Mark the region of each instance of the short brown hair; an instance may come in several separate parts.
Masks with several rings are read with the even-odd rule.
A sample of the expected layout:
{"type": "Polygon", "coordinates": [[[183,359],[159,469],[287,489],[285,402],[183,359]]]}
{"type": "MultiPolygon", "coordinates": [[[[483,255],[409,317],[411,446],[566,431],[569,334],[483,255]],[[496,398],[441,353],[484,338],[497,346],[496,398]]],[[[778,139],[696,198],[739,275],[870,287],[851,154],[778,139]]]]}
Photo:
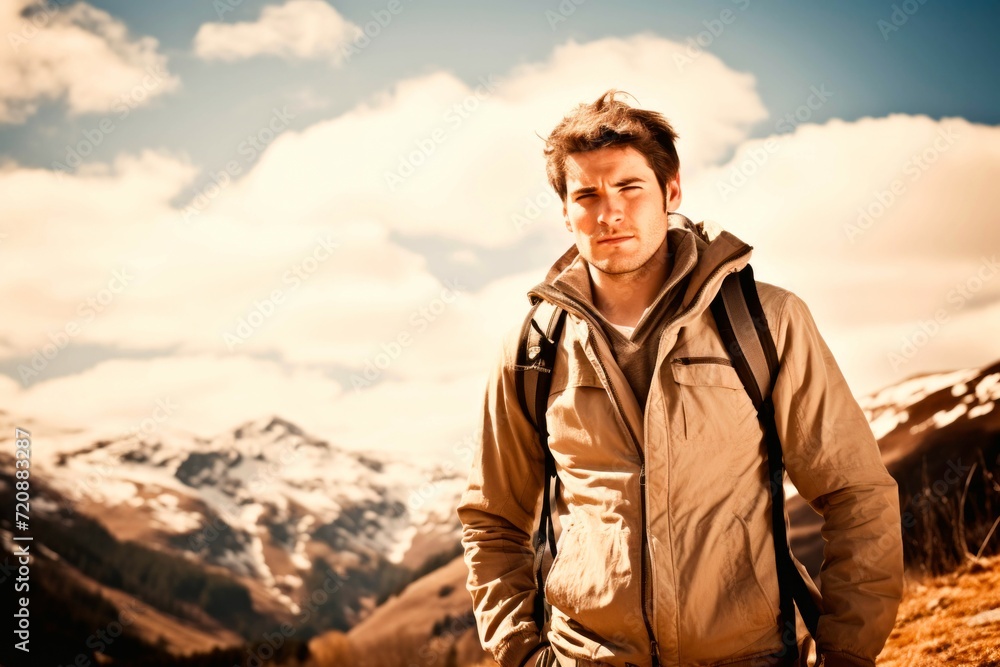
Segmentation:
{"type": "Polygon", "coordinates": [[[591,104],[581,103],[555,127],[547,139],[544,151],[548,181],[564,203],[567,196],[565,161],[570,154],[612,146],[632,146],[643,154],[654,173],[665,199],[667,182],[673,179],[679,171],[679,160],[674,143],[678,136],[668,121],[658,112],[636,108],[614,98],[620,91],[612,87],[591,104]]]}

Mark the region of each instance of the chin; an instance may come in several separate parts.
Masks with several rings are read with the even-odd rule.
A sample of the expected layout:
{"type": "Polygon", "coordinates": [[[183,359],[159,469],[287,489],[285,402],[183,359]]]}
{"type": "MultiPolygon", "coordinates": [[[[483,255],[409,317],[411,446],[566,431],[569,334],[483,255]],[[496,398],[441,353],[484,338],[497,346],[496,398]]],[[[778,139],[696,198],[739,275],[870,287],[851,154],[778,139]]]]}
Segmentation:
{"type": "Polygon", "coordinates": [[[603,273],[611,275],[623,274],[632,272],[639,268],[642,264],[633,258],[614,258],[616,259],[592,262],[594,267],[603,273]]]}

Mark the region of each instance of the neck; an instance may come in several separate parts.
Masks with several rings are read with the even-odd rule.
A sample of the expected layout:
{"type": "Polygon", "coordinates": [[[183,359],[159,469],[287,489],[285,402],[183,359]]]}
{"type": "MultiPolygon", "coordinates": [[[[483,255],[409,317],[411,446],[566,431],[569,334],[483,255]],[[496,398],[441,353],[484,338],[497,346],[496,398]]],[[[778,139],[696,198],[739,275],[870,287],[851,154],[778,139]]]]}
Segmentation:
{"type": "Polygon", "coordinates": [[[636,326],[643,313],[655,299],[668,275],[671,263],[668,256],[668,244],[666,236],[663,242],[651,258],[642,266],[631,272],[616,274],[608,274],[597,269],[592,265],[588,266],[591,279],[594,303],[601,315],[613,324],[631,327],[636,326]]]}

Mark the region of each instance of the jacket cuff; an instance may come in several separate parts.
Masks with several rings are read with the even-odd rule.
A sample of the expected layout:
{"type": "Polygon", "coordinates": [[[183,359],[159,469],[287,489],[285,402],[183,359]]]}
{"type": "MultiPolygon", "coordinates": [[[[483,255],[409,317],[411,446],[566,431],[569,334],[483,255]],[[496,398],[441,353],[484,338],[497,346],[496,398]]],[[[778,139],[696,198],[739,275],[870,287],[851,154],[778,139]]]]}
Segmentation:
{"type": "Polygon", "coordinates": [[[817,663],[817,667],[875,667],[875,661],[842,651],[828,650],[820,650],[819,653],[821,660],[817,663]]]}

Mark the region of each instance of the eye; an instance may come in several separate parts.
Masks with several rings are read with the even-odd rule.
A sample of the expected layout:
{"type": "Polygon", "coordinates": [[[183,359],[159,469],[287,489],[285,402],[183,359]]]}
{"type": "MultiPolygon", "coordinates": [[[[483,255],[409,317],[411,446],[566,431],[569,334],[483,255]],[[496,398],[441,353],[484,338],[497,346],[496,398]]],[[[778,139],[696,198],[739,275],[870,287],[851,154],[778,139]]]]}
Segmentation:
{"type": "Polygon", "coordinates": [[[584,194],[579,196],[578,196],[575,201],[579,201],[581,200],[589,197],[593,197],[595,195],[589,194],[584,194]]]}

